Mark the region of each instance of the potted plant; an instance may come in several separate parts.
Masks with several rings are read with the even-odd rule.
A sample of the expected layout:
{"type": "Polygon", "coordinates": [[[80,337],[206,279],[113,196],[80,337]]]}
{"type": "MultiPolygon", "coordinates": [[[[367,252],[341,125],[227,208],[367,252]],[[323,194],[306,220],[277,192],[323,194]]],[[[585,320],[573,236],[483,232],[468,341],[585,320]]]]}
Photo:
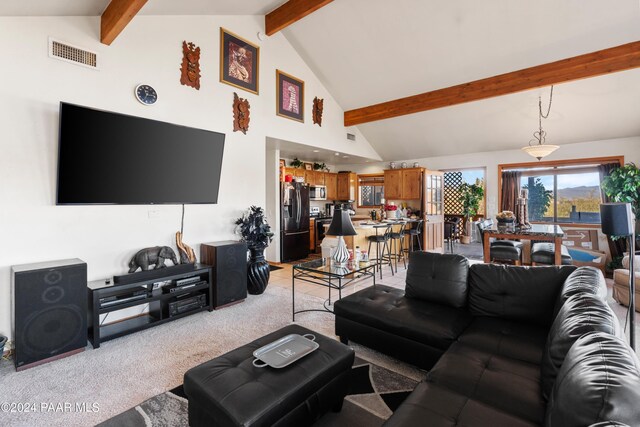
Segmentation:
{"type": "Polygon", "coordinates": [[[636,237],[640,234],[640,199],[640,171],[634,163],[630,163],[612,171],[610,175],[604,178],[601,185],[606,195],[610,197],[612,202],[623,203],[630,203],[636,219],[636,237]]]}
{"type": "Polygon", "coordinates": [[[294,167],[295,168],[303,168],[304,166],[304,162],[303,162],[296,157],[290,162],[290,166],[294,167]]]}
{"type": "Polygon", "coordinates": [[[250,294],[262,294],[265,290],[269,280],[270,272],[269,264],[264,257],[264,251],[272,240],[274,234],[271,229],[265,218],[264,211],[261,207],[251,206],[242,216],[236,220],[236,233],[241,235],[241,240],[247,243],[248,248],[250,252],[250,257],[248,265],[248,280],[247,289],[250,294]]]}
{"type": "Polygon", "coordinates": [[[313,167],[314,170],[317,171],[324,171],[324,170],[326,167],[325,163],[320,163],[314,162],[313,167]]]}
{"type": "Polygon", "coordinates": [[[463,204],[463,214],[465,218],[465,224],[463,228],[464,234],[461,238],[461,243],[468,244],[471,242],[471,218],[477,214],[480,207],[480,203],[484,195],[484,191],[483,187],[477,184],[471,184],[463,183],[458,188],[460,195],[458,200],[463,204]]]}

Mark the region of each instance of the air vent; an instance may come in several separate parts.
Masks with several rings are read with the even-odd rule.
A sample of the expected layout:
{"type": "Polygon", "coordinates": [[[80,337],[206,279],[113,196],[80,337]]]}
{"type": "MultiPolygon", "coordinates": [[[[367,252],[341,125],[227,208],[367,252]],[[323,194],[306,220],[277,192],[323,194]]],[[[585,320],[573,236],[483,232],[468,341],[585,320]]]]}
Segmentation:
{"type": "Polygon", "coordinates": [[[99,69],[98,64],[98,57],[97,53],[71,45],[67,43],[49,38],[49,57],[61,60],[70,63],[93,69],[99,69]]]}
{"type": "Polygon", "coordinates": [[[347,139],[351,141],[356,141],[356,136],[355,134],[347,133],[347,139]]]}

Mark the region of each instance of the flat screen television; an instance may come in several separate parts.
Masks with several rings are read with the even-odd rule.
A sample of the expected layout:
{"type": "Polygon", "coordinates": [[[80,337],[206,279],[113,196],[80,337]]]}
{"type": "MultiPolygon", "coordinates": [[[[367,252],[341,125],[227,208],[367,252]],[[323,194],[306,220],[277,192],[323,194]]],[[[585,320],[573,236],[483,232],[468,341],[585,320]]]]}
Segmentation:
{"type": "Polygon", "coordinates": [[[57,205],[123,204],[132,205],[155,204],[217,204],[223,155],[225,135],[221,133],[177,125],[159,121],[88,108],[63,102],[60,107],[59,154],[58,160],[57,205]]]}

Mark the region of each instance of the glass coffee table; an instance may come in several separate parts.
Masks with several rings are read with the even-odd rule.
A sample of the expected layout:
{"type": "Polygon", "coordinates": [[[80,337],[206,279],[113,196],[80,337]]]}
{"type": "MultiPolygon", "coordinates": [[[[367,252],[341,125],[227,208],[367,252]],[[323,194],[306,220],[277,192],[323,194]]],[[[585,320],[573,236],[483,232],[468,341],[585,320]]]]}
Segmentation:
{"type": "Polygon", "coordinates": [[[299,313],[315,311],[334,313],[329,307],[332,305],[331,294],[332,289],[338,291],[338,299],[342,299],[342,290],[348,285],[355,280],[359,280],[366,276],[372,277],[374,287],[375,285],[375,263],[360,267],[350,263],[344,266],[339,266],[333,262],[330,258],[323,258],[306,262],[292,266],[292,304],[293,320],[295,323],[295,315],[299,313]],[[324,309],[308,309],[295,311],[295,288],[296,280],[314,284],[328,288],[328,299],[323,303],[324,309]]]}

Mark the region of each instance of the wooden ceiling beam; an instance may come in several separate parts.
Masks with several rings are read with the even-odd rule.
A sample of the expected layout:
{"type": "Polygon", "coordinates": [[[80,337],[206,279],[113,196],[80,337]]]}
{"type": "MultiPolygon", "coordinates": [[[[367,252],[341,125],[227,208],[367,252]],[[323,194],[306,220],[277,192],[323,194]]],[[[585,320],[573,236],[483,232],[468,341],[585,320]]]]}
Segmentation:
{"type": "Polygon", "coordinates": [[[267,36],[270,36],[278,32],[297,21],[312,13],[318,9],[332,2],[334,0],[290,0],[285,3],[265,16],[265,31],[267,36]]]}
{"type": "Polygon", "coordinates": [[[640,67],[640,41],[573,57],[504,74],[454,86],[347,111],[344,114],[344,126],[351,126],[430,110],[514,93],[631,69],[640,67]]]}
{"type": "Polygon", "coordinates": [[[147,0],[112,0],[101,16],[101,41],[103,44],[110,45],[139,11],[146,4],[147,0]]]}

